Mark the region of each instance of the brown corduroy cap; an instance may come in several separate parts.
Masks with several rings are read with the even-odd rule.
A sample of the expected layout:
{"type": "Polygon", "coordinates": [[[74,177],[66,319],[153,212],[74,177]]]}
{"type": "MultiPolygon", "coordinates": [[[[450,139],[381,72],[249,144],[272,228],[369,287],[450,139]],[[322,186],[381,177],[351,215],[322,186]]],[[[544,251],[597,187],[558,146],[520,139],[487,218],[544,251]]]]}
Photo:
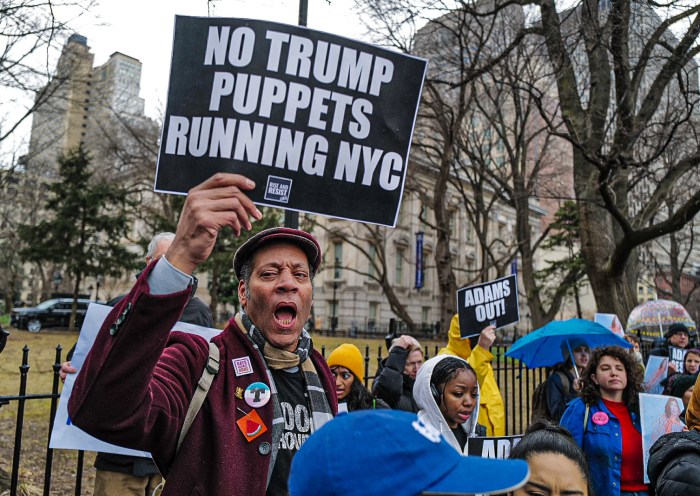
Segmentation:
{"type": "Polygon", "coordinates": [[[302,230],[283,227],[276,227],[261,231],[245,242],[235,253],[233,263],[235,275],[241,280],[241,271],[244,264],[256,250],[272,242],[287,242],[296,245],[304,251],[307,256],[310,266],[315,274],[321,263],[322,258],[320,246],[315,237],[309,233],[302,230]]]}

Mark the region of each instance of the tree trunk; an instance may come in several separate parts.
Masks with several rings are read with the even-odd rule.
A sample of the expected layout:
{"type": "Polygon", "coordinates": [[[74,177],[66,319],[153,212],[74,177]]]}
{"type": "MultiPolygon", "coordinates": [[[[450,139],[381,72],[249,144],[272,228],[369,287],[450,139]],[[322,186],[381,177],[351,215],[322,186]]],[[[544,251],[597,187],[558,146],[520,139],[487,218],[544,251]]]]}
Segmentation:
{"type": "MultiPolygon", "coordinates": [[[[457,284],[453,269],[450,248],[450,237],[449,218],[446,206],[446,193],[450,169],[449,164],[451,156],[443,158],[444,163],[438,173],[434,189],[433,202],[436,224],[436,234],[435,257],[439,291],[440,311],[440,328],[443,335],[447,335],[452,317],[457,313],[456,300],[457,284]]],[[[445,147],[448,151],[452,147],[445,147]]]]}
{"type": "Polygon", "coordinates": [[[581,251],[589,280],[596,302],[598,312],[616,314],[623,324],[627,319],[629,314],[637,303],[638,259],[634,249],[623,267],[613,267],[611,261],[617,242],[622,236],[621,228],[614,220],[608,211],[598,206],[602,201],[597,190],[598,170],[586,161],[582,154],[574,152],[575,189],[578,201],[580,224],[581,251]]]}

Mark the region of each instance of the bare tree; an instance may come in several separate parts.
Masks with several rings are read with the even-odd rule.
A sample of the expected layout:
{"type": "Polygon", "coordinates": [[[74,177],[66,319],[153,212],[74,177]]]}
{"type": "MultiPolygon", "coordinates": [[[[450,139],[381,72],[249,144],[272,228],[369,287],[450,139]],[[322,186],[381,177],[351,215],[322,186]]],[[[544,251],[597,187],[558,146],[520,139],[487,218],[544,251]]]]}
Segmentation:
{"type": "Polygon", "coordinates": [[[554,0],[538,0],[537,4],[541,13],[541,28],[550,62],[554,68],[562,116],[567,129],[559,135],[569,140],[573,149],[574,184],[579,207],[582,253],[599,312],[615,313],[624,320],[635,305],[638,274],[638,249],[642,244],[680,229],[700,211],[700,189],[685,193],[681,188],[700,163],[700,141],[698,137],[698,89],[696,56],[699,52],[700,4],[673,0],[663,4],[625,0],[583,0],[569,11],[557,12],[554,0]],[[675,211],[664,211],[663,202],[669,195],[680,200],[675,211]],[[679,153],[672,161],[661,160],[665,152],[672,149],[679,153]]]}
{"type": "Polygon", "coordinates": [[[423,192],[422,199],[435,216],[430,225],[437,237],[433,254],[438,278],[441,329],[448,329],[451,318],[456,313],[455,298],[457,283],[451,249],[450,210],[447,199],[454,164],[459,158],[460,136],[466,125],[470,95],[467,84],[481,76],[510,53],[527,33],[527,29],[508,31],[506,44],[494,42],[503,40],[500,22],[509,15],[508,10],[497,7],[491,2],[474,3],[461,1],[448,1],[367,0],[357,2],[371,27],[376,40],[402,50],[431,58],[413,140],[413,168],[430,177],[432,184],[430,191],[425,191],[422,184],[412,184],[410,177],[406,187],[423,192]]]}
{"type": "Polygon", "coordinates": [[[3,98],[0,102],[0,145],[14,136],[19,127],[31,116],[35,109],[47,101],[57,89],[57,85],[47,86],[45,82],[51,78],[52,65],[57,52],[61,49],[66,34],[69,29],[68,23],[77,15],[87,12],[94,2],[90,0],[81,1],[61,0],[56,1],[42,0],[34,1],[21,0],[1,2],[0,7],[0,87],[3,93],[3,98]],[[33,96],[33,102],[29,104],[23,103],[31,100],[33,96]]]}
{"type": "MultiPolygon", "coordinates": [[[[541,39],[529,35],[500,62],[466,85],[469,93],[467,124],[461,135],[460,158],[454,162],[453,186],[460,192],[465,210],[476,232],[481,251],[481,280],[489,280],[489,270],[499,277],[505,275],[511,262],[518,256],[524,292],[534,327],[542,326],[558,312],[563,300],[584,274],[574,265],[560,277],[547,281],[537,277],[537,253],[550,231],[554,219],[546,209],[554,210],[555,201],[572,197],[571,172],[564,158],[570,156],[568,143],[553,134],[550,124],[557,121],[550,116],[558,114],[558,104],[552,96],[553,84],[550,65],[541,56],[541,39]],[[493,217],[505,207],[514,214],[513,231],[491,233],[493,217]]],[[[501,43],[508,43],[505,33],[519,30],[526,21],[524,11],[510,8],[509,24],[502,20],[501,43]]]]}

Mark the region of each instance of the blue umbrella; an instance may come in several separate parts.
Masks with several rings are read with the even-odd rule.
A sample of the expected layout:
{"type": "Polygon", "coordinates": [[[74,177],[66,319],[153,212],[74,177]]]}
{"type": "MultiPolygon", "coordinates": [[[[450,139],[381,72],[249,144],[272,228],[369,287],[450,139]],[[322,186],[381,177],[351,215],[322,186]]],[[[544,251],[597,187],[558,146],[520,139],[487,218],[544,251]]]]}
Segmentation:
{"type": "Polygon", "coordinates": [[[604,326],[596,322],[582,319],[570,319],[563,321],[553,321],[538,329],[518,339],[505,355],[518,360],[530,368],[552,366],[563,361],[562,346],[568,348],[571,355],[571,342],[584,340],[590,348],[614,345],[629,349],[633,345],[615,334],[604,326]]]}

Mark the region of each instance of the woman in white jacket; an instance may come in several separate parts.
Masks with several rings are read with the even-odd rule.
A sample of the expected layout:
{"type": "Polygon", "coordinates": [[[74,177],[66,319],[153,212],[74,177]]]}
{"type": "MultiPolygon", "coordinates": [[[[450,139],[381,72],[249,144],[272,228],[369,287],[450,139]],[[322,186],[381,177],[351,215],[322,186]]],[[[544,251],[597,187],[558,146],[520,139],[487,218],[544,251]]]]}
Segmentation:
{"type": "Polygon", "coordinates": [[[452,446],[460,453],[466,453],[466,445],[469,437],[484,434],[485,429],[477,424],[479,409],[479,388],[475,372],[465,360],[455,356],[437,355],[423,364],[417,375],[413,390],[413,396],[419,408],[418,416],[422,421],[435,427],[452,446]]]}

